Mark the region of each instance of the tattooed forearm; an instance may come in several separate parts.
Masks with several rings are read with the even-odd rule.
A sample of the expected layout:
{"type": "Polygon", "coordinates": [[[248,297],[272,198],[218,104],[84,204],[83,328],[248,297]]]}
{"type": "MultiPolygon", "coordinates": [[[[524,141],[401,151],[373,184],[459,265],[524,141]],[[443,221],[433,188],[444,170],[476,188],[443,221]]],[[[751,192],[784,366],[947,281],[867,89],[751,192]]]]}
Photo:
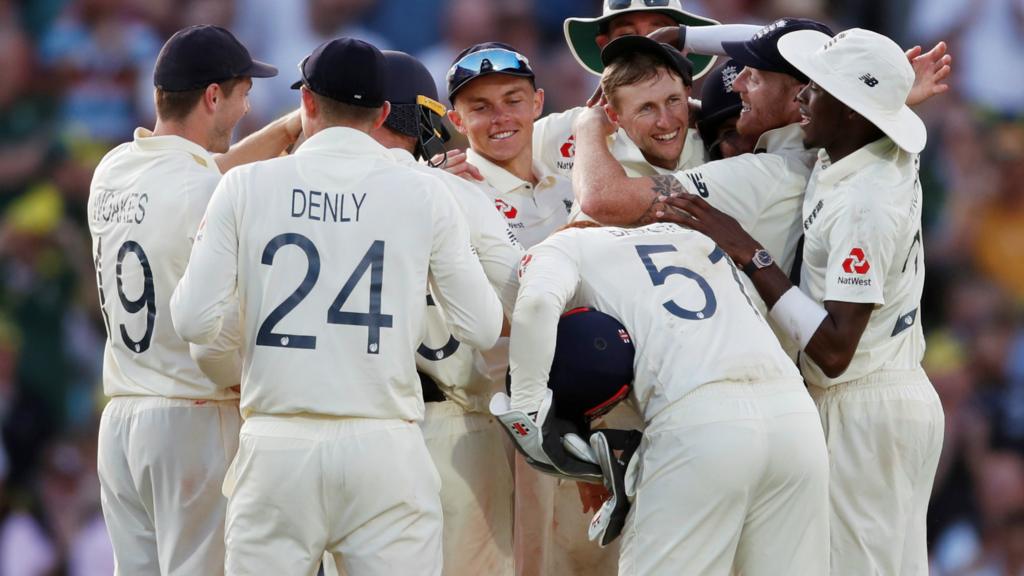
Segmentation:
{"type": "Polygon", "coordinates": [[[655,213],[666,210],[665,204],[659,201],[659,197],[683,192],[685,191],[681,183],[675,177],[667,175],[657,175],[650,178],[653,182],[651,189],[652,196],[648,207],[639,219],[632,224],[635,226],[642,226],[653,223],[658,221],[655,213]]]}

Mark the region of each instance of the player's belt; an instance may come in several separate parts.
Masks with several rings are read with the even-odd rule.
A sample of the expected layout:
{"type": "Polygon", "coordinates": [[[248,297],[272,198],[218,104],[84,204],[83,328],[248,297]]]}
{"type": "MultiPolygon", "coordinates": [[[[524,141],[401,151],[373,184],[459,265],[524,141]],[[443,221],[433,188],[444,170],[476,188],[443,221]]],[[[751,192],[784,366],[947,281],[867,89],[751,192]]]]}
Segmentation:
{"type": "Polygon", "coordinates": [[[418,374],[421,384],[424,402],[443,402],[447,400],[446,396],[441,390],[435,381],[430,376],[418,371],[418,374]]]}

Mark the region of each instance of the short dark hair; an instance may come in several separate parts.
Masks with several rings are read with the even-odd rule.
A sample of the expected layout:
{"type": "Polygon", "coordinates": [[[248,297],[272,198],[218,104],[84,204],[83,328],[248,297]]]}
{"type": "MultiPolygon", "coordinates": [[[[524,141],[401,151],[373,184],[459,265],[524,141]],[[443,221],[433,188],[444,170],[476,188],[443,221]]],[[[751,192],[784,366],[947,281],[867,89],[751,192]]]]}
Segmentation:
{"type": "Polygon", "coordinates": [[[685,86],[686,82],[678,72],[671,67],[662,59],[651,53],[638,51],[626,54],[607,65],[602,75],[601,84],[602,91],[609,101],[614,105],[615,93],[619,88],[654,79],[663,73],[667,73],[681,80],[685,86]]]}
{"type": "MultiPolygon", "coordinates": [[[[184,120],[201,100],[207,87],[185,91],[166,91],[159,88],[156,89],[156,105],[157,117],[164,121],[179,121],[184,120]]],[[[230,97],[238,85],[242,83],[243,78],[240,77],[218,82],[226,97],[230,97]]]]}
{"type": "Polygon", "coordinates": [[[369,107],[347,104],[310,91],[316,102],[317,107],[326,122],[333,125],[358,126],[371,125],[376,120],[380,113],[382,107],[369,107]]]}

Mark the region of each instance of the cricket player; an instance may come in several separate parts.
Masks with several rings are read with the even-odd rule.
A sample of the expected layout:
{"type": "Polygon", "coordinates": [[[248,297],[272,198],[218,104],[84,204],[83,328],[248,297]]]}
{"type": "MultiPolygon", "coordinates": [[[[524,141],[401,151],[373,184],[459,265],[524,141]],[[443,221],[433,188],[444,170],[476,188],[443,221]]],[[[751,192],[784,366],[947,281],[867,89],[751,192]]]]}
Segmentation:
{"type": "MultiPolygon", "coordinates": [[[[229,338],[194,350],[199,364],[190,357],[190,346],[173,331],[169,308],[170,295],[185,269],[195,232],[223,169],[248,161],[275,156],[297,139],[300,128],[297,115],[277,121],[228,150],[232,130],[248,109],[247,95],[254,79],[276,75],[275,67],[253,60],[245,47],[226,30],[212,26],[194,26],[179,31],[168,40],[157,59],[154,75],[157,122],[153,131],[138,127],[133,141],[120,145],[105,156],[94,173],[87,207],[101,310],[108,336],[104,354],[103,391],[110,398],[100,421],[97,461],[103,511],[114,553],[117,574],[222,575],[224,563],[223,530],[226,503],[220,491],[224,473],[236,450],[240,418],[238,410],[239,357],[229,338]]],[[[237,310],[227,312],[237,325],[237,310]]]]}
{"type": "MultiPolygon", "coordinates": [[[[873,32],[853,28],[832,38],[811,31],[794,33],[778,42],[781,55],[811,79],[798,98],[805,144],[821,152],[803,204],[805,239],[800,288],[796,288],[775,264],[751,272],[751,277],[776,320],[801,346],[800,368],[818,407],[830,450],[831,574],[928,574],[925,516],[942,442],[944,420],[939,400],[920,364],[925,349],[920,320],[920,301],[925,278],[921,229],[921,195],[917,154],[925,147],[926,131],[922,122],[904,103],[913,83],[913,70],[894,41],[873,32]]],[[[740,264],[761,249],[757,241],[693,198],[669,201],[684,214],[671,215],[697,230],[706,230],[740,264]]]]}
{"type": "Polygon", "coordinates": [[[225,175],[209,205],[187,269],[171,300],[174,329],[187,341],[207,344],[222,330],[223,306],[237,289],[243,328],[242,429],[227,509],[226,568],[230,574],[313,574],[327,550],[349,576],[442,573],[440,482],[416,422],[423,418],[423,399],[413,360],[423,327],[424,291],[429,279],[458,339],[483,350],[495,345],[502,325],[501,305],[469,247],[469,237],[452,196],[437,179],[397,164],[388,150],[368,136],[387,119],[384,56],[371,45],[346,37],[323,43],[302,62],[300,82],[304,142],[294,155],[238,168],[225,175]]]}
{"type": "MultiPolygon", "coordinates": [[[[770,23],[744,42],[722,41],[718,37],[733,37],[737,26],[715,27],[700,27],[686,37],[704,47],[716,44],[745,67],[733,82],[744,106],[737,121],[737,131],[743,136],[756,137],[755,152],[713,162],[692,169],[647,177],[630,177],[602,143],[616,128],[598,108],[589,110],[577,120],[577,164],[584,168],[573,173],[575,188],[584,213],[606,224],[626,225],[658,219],[666,209],[658,198],[684,192],[698,196],[734,218],[764,246],[766,254],[797,278],[798,247],[802,233],[800,210],[806,185],[817,155],[803,146],[795,97],[808,79],[778,54],[777,41],[795,30],[810,29],[831,35],[831,30],[817,21],[789,18],[770,23]]],[[[924,99],[943,90],[941,82],[950,73],[942,44],[920,58],[917,90],[911,100],[924,99]]],[[[797,344],[787,338],[785,330],[775,330],[786,350],[795,356],[797,344]]],[[[644,44],[645,40],[618,39],[606,48],[612,56],[629,51],[612,47],[615,42],[644,44]]],[[[768,310],[746,278],[754,302],[763,313],[768,310]]],[[[605,70],[606,79],[616,70],[605,70]]],[[[648,40],[649,49],[654,51],[654,43],[648,40]]]]}
{"type": "MultiPolygon", "coordinates": [[[[482,352],[454,337],[436,298],[429,294],[424,337],[416,353],[416,364],[424,388],[425,414],[421,427],[426,444],[441,478],[441,501],[444,514],[444,576],[512,575],[513,477],[501,429],[486,408],[492,394],[504,388],[504,370],[494,377],[482,352]]],[[[443,126],[444,108],[437,100],[436,84],[424,64],[403,52],[383,51],[387,66],[386,97],[392,109],[384,124],[369,134],[389,149],[399,164],[440,178],[456,202],[469,229],[471,246],[508,317],[511,313],[518,289],[517,267],[523,251],[504,216],[494,209],[494,203],[479,187],[459,177],[416,161],[430,158],[447,137],[443,126]]]]}
{"type": "Polygon", "coordinates": [[[744,66],[730,59],[707,75],[704,81],[701,92],[701,106],[696,115],[696,126],[704,146],[706,162],[737,156],[754,151],[757,138],[750,135],[741,135],[736,128],[743,105],[738,92],[734,88],[733,83],[744,66]]]}
{"type": "Polygon", "coordinates": [[[568,308],[587,306],[620,320],[636,348],[630,398],[644,418],[644,436],[627,475],[626,493],[635,495],[626,521],[618,566],[619,575],[676,574],[727,575],[824,575],[828,566],[827,455],[821,427],[798,372],[747,295],[731,260],[709,237],[661,222],[636,229],[611,228],[565,229],[529,250],[521,266],[521,286],[513,317],[511,339],[511,404],[503,414],[536,415],[536,427],[544,431],[552,397],[546,385],[555,352],[555,337],[560,315],[568,308]]]}

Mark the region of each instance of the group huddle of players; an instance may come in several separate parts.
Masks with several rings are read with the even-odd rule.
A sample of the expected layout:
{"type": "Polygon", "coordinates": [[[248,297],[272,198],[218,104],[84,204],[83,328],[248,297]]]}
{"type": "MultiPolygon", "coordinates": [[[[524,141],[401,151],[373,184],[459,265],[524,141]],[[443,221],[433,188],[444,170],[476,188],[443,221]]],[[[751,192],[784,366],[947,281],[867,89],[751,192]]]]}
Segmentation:
{"type": "Polygon", "coordinates": [[[100,303],[108,333],[98,459],[102,504],[119,574],[571,575],[793,575],[928,574],[924,519],[943,436],[943,409],[920,364],[924,349],[919,310],[924,279],[918,156],[926,142],[925,127],[910,107],[944,91],[951,64],[944,45],[905,52],[890,39],[865,29],[836,32],[818,21],[784,18],[765,27],[718,23],[683,11],[679,0],[606,0],[602,16],[566,20],[566,43],[581,65],[602,78],[589,105],[540,118],[545,99],[528,60],[513,47],[493,41],[468,47],[455,58],[446,78],[451,111],[439,103],[435,81],[417,59],[348,37],[324,42],[299,64],[296,111],[231,146],[231,131],[248,110],[247,94],[278,69],[254,59],[227,29],[198,25],[179,31],[163,46],[154,73],[157,124],[108,153],[94,173],[88,211],[100,303]],[[443,118],[469,141],[466,151],[444,149],[450,135],[443,118]],[[693,81],[706,75],[700,102],[690,97],[693,81]]]}

